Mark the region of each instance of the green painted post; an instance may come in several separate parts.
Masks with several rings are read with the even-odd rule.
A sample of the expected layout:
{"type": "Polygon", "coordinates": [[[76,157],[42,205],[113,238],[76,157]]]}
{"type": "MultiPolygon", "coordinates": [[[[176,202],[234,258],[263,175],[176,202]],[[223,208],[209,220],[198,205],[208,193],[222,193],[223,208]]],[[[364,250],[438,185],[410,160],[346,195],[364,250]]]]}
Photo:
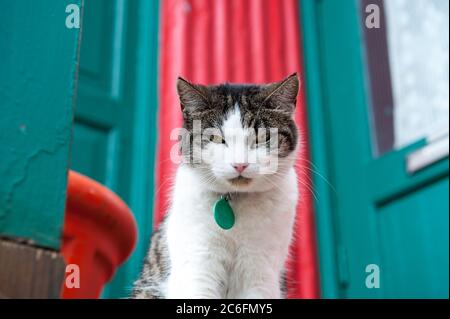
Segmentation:
{"type": "Polygon", "coordinates": [[[322,80],[320,66],[320,45],[318,37],[317,12],[316,4],[312,1],[307,0],[305,1],[299,1],[300,28],[302,33],[305,67],[307,102],[308,108],[309,134],[311,141],[311,153],[314,166],[314,170],[319,174],[313,174],[313,182],[315,191],[319,194],[321,200],[315,201],[315,214],[317,229],[319,256],[319,261],[321,292],[322,297],[327,298],[338,298],[339,296],[337,273],[335,265],[336,261],[336,255],[334,221],[331,208],[332,204],[333,196],[336,196],[329,182],[330,170],[327,162],[330,152],[327,141],[326,130],[324,126],[324,119],[326,116],[326,110],[323,106],[322,80]]]}
{"type": "Polygon", "coordinates": [[[81,5],[81,0],[22,0],[3,2],[0,14],[0,206],[0,236],[25,239],[33,244],[54,249],[59,249],[64,215],[67,175],[73,116],[74,89],[76,85],[77,55],[79,29],[66,27],[66,5],[71,4],[81,5]]]}
{"type": "MultiPolygon", "coordinates": [[[[153,227],[153,217],[154,175],[157,126],[158,92],[158,69],[159,9],[160,1],[154,0],[150,1],[143,0],[135,2],[136,22],[134,26],[136,36],[131,42],[136,47],[137,55],[135,63],[135,82],[134,87],[136,96],[134,98],[135,108],[133,117],[128,125],[133,126],[133,143],[131,153],[131,184],[129,194],[125,199],[134,213],[138,226],[138,239],[136,247],[129,259],[119,270],[113,281],[107,286],[103,294],[103,298],[121,298],[130,296],[133,283],[139,276],[143,262],[148,250],[149,242],[153,227]]],[[[132,88],[130,86],[127,90],[131,92],[132,88]]]]}
{"type": "Polygon", "coordinates": [[[307,71],[307,95],[312,104],[308,106],[312,145],[312,161],[321,165],[317,168],[320,174],[325,174],[332,187],[324,184],[317,175],[314,182],[321,200],[316,203],[320,266],[323,298],[377,298],[383,293],[381,289],[368,289],[364,286],[366,274],[365,266],[372,263],[381,264],[380,260],[376,230],[375,210],[371,202],[367,200],[366,185],[367,164],[371,159],[371,146],[363,58],[363,43],[358,18],[357,1],[338,1],[334,0],[314,1],[302,0],[300,4],[302,18],[307,71]]]}

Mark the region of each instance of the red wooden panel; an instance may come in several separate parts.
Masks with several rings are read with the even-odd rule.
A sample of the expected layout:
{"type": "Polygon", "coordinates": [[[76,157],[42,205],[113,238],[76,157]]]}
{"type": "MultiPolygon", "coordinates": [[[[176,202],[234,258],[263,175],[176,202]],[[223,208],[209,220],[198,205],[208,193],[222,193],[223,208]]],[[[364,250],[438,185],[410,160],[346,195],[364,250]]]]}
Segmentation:
{"type": "MultiPolygon", "coordinates": [[[[175,166],[170,160],[170,150],[175,141],[169,141],[171,129],[181,126],[181,114],[175,86],[177,76],[182,76],[192,81],[207,84],[223,82],[250,82],[261,83],[279,80],[296,71],[302,76],[300,39],[297,0],[214,0],[165,0],[162,4],[162,43],[160,55],[161,69],[159,120],[159,138],[157,166],[157,189],[155,201],[155,225],[158,224],[167,209],[169,192],[172,183],[175,166]]],[[[315,298],[319,297],[313,210],[309,168],[309,159],[304,89],[299,94],[295,117],[301,131],[303,147],[300,151],[297,167],[301,195],[298,206],[295,243],[292,247],[292,257],[289,263],[289,274],[292,284],[289,288],[289,297],[300,298],[315,298]]]]}

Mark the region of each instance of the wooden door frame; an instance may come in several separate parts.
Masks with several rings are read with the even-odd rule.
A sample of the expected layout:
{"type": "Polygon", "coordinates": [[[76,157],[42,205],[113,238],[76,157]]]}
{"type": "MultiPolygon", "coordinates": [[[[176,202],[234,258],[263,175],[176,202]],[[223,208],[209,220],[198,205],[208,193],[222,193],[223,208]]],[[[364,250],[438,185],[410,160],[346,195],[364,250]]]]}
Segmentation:
{"type": "MultiPolygon", "coordinates": [[[[337,145],[333,133],[332,126],[336,119],[331,111],[335,108],[340,108],[342,99],[346,100],[347,110],[358,110],[359,114],[342,111],[348,116],[344,121],[358,118],[367,118],[366,90],[363,71],[362,44],[359,32],[356,1],[342,1],[338,3],[330,1],[316,1],[302,0],[299,4],[304,48],[309,129],[312,159],[317,173],[313,176],[314,188],[318,195],[315,205],[320,269],[322,298],[344,298],[343,289],[349,281],[348,264],[345,248],[342,242],[337,201],[339,189],[335,190],[336,176],[333,167],[336,160],[337,145]],[[348,72],[339,72],[344,69],[348,72]],[[333,67],[333,62],[338,64],[333,67]]],[[[348,165],[357,167],[356,157],[371,158],[369,130],[368,124],[360,123],[352,137],[354,148],[351,152],[358,156],[350,156],[348,165]]],[[[359,167],[359,171],[348,179],[355,179],[362,174],[363,167],[359,167]]],[[[367,223],[360,227],[369,227],[367,223]]]]}
{"type": "MultiPolygon", "coordinates": [[[[108,129],[112,137],[107,156],[111,158],[119,154],[124,155],[112,165],[110,175],[106,177],[104,184],[118,194],[131,208],[138,225],[138,241],[134,251],[125,264],[120,267],[112,281],[105,288],[101,297],[108,298],[128,297],[132,289],[132,285],[139,275],[147,251],[153,223],[154,172],[155,160],[154,154],[156,147],[158,98],[157,100],[158,76],[159,0],[150,1],[144,0],[129,1],[118,0],[111,3],[121,10],[121,31],[117,32],[120,54],[116,54],[117,63],[120,67],[119,84],[114,90],[110,84],[105,90],[109,95],[105,96],[94,91],[88,78],[80,74],[79,97],[75,117],[76,121],[108,129]],[[106,101],[103,113],[99,112],[88,102],[92,100],[106,101]],[[117,121],[118,116],[122,121],[117,121]],[[116,126],[120,122],[122,126],[116,126]]],[[[85,24],[84,32],[89,32],[85,24]]],[[[84,59],[82,50],[80,59],[84,59]]]]}
{"type": "Polygon", "coordinates": [[[299,4],[305,64],[309,130],[311,145],[311,154],[315,169],[321,176],[314,174],[313,181],[318,199],[315,204],[322,298],[363,297],[375,298],[382,297],[382,289],[362,291],[350,284],[349,276],[355,277],[355,270],[351,266],[347,254],[345,244],[349,239],[341,228],[343,221],[341,207],[338,203],[342,196],[349,196],[340,192],[342,184],[342,171],[353,173],[345,176],[346,186],[353,185],[355,190],[354,207],[361,208],[361,216],[359,233],[363,234],[367,250],[360,249],[361,256],[356,257],[361,263],[369,260],[374,263],[381,262],[376,229],[377,225],[375,218],[377,207],[410,191],[417,189],[449,174],[449,162],[447,158],[416,174],[410,175],[406,172],[404,159],[407,154],[423,146],[425,141],[421,140],[400,150],[386,153],[375,161],[372,145],[371,128],[368,120],[371,103],[369,92],[370,86],[366,77],[365,55],[366,55],[358,1],[299,0],[299,4]],[[352,134],[345,133],[343,127],[352,122],[352,134]]]}

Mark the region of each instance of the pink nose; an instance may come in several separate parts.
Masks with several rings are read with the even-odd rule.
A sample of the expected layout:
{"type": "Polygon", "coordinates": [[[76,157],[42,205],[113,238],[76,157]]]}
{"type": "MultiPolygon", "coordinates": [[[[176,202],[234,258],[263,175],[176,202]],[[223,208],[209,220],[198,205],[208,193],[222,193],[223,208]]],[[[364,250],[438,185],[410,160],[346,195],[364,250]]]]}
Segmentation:
{"type": "Polygon", "coordinates": [[[242,173],[248,166],[248,164],[232,164],[232,165],[238,173],[242,173]]]}

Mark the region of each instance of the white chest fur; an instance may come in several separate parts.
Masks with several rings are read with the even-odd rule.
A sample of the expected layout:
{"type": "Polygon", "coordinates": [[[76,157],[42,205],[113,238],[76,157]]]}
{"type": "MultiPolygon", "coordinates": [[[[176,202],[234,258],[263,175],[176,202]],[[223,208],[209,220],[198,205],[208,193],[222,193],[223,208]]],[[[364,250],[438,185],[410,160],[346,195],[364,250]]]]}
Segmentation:
{"type": "Polygon", "coordinates": [[[186,166],[180,166],[176,176],[173,199],[167,222],[167,235],[171,269],[166,288],[167,298],[280,298],[280,279],[288,253],[288,249],[291,239],[298,193],[296,176],[293,167],[277,183],[276,187],[266,192],[245,194],[233,197],[230,202],[236,217],[236,224],[229,230],[223,230],[214,221],[212,210],[214,202],[218,199],[218,195],[202,185],[202,181],[186,166]]]}

